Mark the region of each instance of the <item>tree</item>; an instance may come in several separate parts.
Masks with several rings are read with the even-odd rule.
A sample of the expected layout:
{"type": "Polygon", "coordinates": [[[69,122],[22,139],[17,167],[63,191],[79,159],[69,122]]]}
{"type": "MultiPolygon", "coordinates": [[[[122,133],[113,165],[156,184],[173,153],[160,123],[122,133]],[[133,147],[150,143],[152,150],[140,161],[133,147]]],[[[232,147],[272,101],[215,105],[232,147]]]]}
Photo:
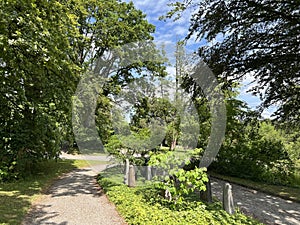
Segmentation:
{"type": "Polygon", "coordinates": [[[1,1],[0,5],[0,59],[1,63],[0,70],[0,101],[1,105],[0,114],[0,131],[1,135],[0,146],[1,150],[0,157],[0,180],[8,178],[12,175],[17,176],[19,172],[29,171],[33,163],[39,160],[56,157],[63,132],[62,127],[68,123],[68,113],[70,113],[71,96],[76,86],[80,70],[79,65],[72,61],[75,56],[70,38],[77,34],[76,22],[73,16],[60,1],[1,1]]]}
{"type": "Polygon", "coordinates": [[[289,122],[294,122],[299,123],[300,107],[300,70],[299,55],[300,44],[299,40],[300,30],[300,16],[299,11],[300,5],[300,1],[254,0],[249,0],[245,1],[239,0],[218,0],[190,1],[186,0],[181,3],[179,2],[173,4],[173,10],[169,12],[168,17],[175,16],[180,17],[180,11],[185,10],[189,7],[193,7],[195,11],[191,17],[189,33],[186,39],[189,39],[195,35],[197,39],[206,41],[208,44],[199,48],[199,55],[208,65],[218,77],[226,81],[227,87],[250,74],[255,78],[257,85],[252,89],[252,93],[260,95],[263,101],[261,107],[267,107],[271,105],[277,105],[278,107],[276,114],[279,119],[289,122]]]}
{"type": "MultiPolygon", "coordinates": [[[[85,38],[78,45],[77,51],[79,62],[87,69],[87,73],[93,80],[92,82],[88,81],[82,88],[81,93],[77,93],[80,97],[79,101],[82,103],[82,109],[89,107],[89,99],[93,99],[94,91],[97,90],[98,94],[96,110],[96,124],[102,143],[106,144],[113,132],[111,113],[113,101],[114,96],[118,95],[121,89],[127,86],[136,79],[140,77],[152,75],[157,76],[164,76],[164,69],[163,61],[159,56],[159,52],[151,41],[153,38],[150,34],[154,32],[155,27],[147,22],[145,14],[135,8],[132,2],[127,3],[117,0],[111,0],[107,1],[99,0],[95,1],[82,1],[80,5],[75,8],[74,11],[78,17],[79,28],[80,32],[85,38]],[[99,86],[99,82],[104,84],[99,86]]],[[[83,112],[88,119],[94,118],[94,110],[87,112],[83,112]]],[[[90,132],[88,126],[80,131],[82,134],[90,132]]],[[[82,142],[86,141],[85,135],[79,135],[82,142]]]]}
{"type": "Polygon", "coordinates": [[[138,154],[143,160],[149,152],[160,145],[164,138],[165,134],[165,128],[166,124],[171,122],[171,117],[174,113],[174,108],[166,99],[158,97],[156,94],[157,82],[163,78],[152,76],[151,75],[143,78],[136,78],[135,81],[125,88],[116,96],[114,96],[113,107],[113,115],[114,119],[113,124],[114,130],[113,135],[106,146],[109,152],[122,159],[128,158],[132,161],[136,161],[135,158],[138,154]]]}
{"type": "MultiPolygon", "coordinates": [[[[50,1],[45,0],[37,1],[18,1],[6,0],[0,2],[0,105],[0,132],[1,136],[0,145],[0,179],[8,179],[11,174],[15,176],[29,169],[36,161],[58,157],[60,140],[66,140],[68,135],[72,140],[71,112],[72,98],[82,74],[93,72],[97,74],[110,74],[99,70],[99,66],[103,58],[109,50],[132,42],[152,40],[151,34],[154,30],[154,26],[148,23],[143,13],[135,8],[133,3],[127,3],[116,0],[105,1],[99,0],[80,1],[82,0],[50,1]]],[[[164,69],[160,62],[144,62],[136,61],[123,67],[118,68],[117,72],[109,76],[109,81],[103,89],[103,98],[98,99],[98,103],[106,106],[110,104],[106,97],[121,86],[128,84],[134,78],[133,74],[137,71],[147,70],[157,74],[162,74],[164,69]]],[[[103,112],[99,107],[96,113],[107,121],[109,120],[107,111],[103,112]]],[[[102,131],[104,137],[108,132],[102,131]]],[[[154,49],[152,44],[149,48],[154,49]]]]}

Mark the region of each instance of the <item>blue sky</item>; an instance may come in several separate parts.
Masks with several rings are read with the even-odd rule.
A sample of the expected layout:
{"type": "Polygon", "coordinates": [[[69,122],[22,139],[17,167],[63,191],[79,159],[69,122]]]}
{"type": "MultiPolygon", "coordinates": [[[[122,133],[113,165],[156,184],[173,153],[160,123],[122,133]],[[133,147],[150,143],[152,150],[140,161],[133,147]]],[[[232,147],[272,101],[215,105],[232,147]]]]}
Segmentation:
{"type": "MultiPolygon", "coordinates": [[[[147,16],[148,21],[156,26],[156,32],[154,33],[155,41],[156,43],[160,44],[164,43],[167,47],[166,49],[168,57],[172,58],[174,52],[174,48],[177,41],[184,38],[188,32],[190,16],[191,12],[185,12],[180,19],[176,21],[168,20],[165,22],[159,20],[159,17],[166,14],[170,9],[167,5],[171,0],[160,0],[156,1],[150,0],[133,0],[135,7],[143,11],[147,16]]],[[[246,92],[251,88],[253,79],[250,75],[243,81],[243,85],[240,91],[238,98],[248,103],[249,106],[254,109],[261,103],[258,97],[254,96],[246,92]]],[[[196,41],[194,37],[190,39],[187,44],[187,49],[191,52],[195,50],[200,46],[206,44],[205,42],[197,40],[196,41]]],[[[263,114],[264,117],[270,117],[271,113],[274,109],[270,108],[269,110],[265,110],[263,114]]],[[[169,68],[169,71],[172,72],[172,68],[169,68]]]]}

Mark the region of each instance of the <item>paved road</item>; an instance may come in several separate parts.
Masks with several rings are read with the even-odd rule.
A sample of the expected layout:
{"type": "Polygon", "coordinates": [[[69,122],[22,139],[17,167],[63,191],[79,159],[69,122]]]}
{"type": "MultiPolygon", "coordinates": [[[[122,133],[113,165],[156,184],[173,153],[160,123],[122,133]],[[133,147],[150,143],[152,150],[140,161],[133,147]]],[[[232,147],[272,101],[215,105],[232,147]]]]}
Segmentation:
{"type": "MultiPolygon", "coordinates": [[[[300,225],[300,204],[293,202],[289,200],[286,200],[247,188],[237,185],[232,184],[233,199],[236,207],[237,207],[244,213],[253,217],[266,224],[271,225],[300,225]]],[[[212,193],[220,200],[222,200],[222,188],[224,184],[224,181],[219,180],[212,178],[212,193]]]]}

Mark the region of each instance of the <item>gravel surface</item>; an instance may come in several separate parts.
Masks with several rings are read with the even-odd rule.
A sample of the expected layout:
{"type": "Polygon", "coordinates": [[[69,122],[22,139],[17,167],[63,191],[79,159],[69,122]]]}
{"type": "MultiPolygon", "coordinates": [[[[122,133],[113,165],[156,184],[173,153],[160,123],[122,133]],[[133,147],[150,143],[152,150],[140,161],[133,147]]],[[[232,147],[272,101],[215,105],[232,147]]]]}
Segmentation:
{"type": "MultiPolygon", "coordinates": [[[[25,219],[22,224],[25,225],[51,224],[56,225],[113,225],[126,224],[116,210],[114,205],[108,201],[107,197],[102,192],[96,182],[95,175],[100,171],[105,169],[106,165],[94,165],[90,168],[82,169],[74,171],[64,176],[56,182],[52,186],[41,200],[36,203],[25,219]]],[[[272,225],[300,225],[300,204],[269,195],[264,193],[237,185],[232,184],[233,199],[236,207],[242,212],[257,219],[265,224],[272,225]]],[[[222,189],[225,182],[212,177],[212,192],[221,202],[222,198],[222,189]]],[[[79,155],[75,156],[62,153],[61,157],[69,159],[80,159],[106,161],[110,160],[105,156],[85,156],[79,155]]]]}
{"type": "Polygon", "coordinates": [[[108,161],[112,159],[112,157],[108,155],[79,155],[81,154],[75,155],[67,154],[63,152],[62,152],[60,156],[60,158],[65,159],[79,159],[86,160],[103,161],[108,161]]]}
{"type": "MultiPolygon", "coordinates": [[[[236,207],[238,207],[243,213],[253,217],[266,224],[271,225],[300,225],[300,204],[293,202],[289,200],[285,200],[281,198],[272,196],[258,191],[243,187],[238,185],[232,184],[233,199],[236,207]]],[[[213,196],[214,195],[220,200],[222,200],[222,192],[223,186],[225,182],[223,181],[212,178],[212,184],[211,182],[213,196]]]]}
{"type": "Polygon", "coordinates": [[[67,174],[54,183],[52,187],[48,191],[34,206],[22,223],[24,225],[38,225],[42,224],[65,225],[121,225],[126,224],[116,210],[114,205],[107,199],[96,182],[95,175],[106,167],[105,165],[100,165],[96,167],[83,169],[79,169],[67,174]],[[96,168],[99,171],[95,171],[96,168]]]}

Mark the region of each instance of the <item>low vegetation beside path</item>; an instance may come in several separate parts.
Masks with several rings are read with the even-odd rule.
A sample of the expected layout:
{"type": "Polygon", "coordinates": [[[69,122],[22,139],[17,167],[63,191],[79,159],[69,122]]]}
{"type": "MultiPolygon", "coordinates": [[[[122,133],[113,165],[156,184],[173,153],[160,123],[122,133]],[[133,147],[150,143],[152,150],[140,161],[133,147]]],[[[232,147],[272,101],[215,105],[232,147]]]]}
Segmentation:
{"type": "Polygon", "coordinates": [[[130,188],[122,183],[115,181],[117,179],[105,177],[101,173],[98,177],[98,181],[101,186],[109,198],[116,206],[121,215],[122,215],[128,224],[141,224],[154,225],[158,224],[162,225],[177,224],[188,225],[201,224],[205,225],[209,224],[222,225],[246,224],[252,225],[260,223],[238,212],[236,214],[232,215],[227,214],[222,208],[221,204],[218,202],[208,205],[196,200],[191,196],[187,196],[185,200],[177,204],[172,204],[167,200],[161,197],[160,190],[151,185],[139,186],[134,188],[130,188]]]}
{"type": "Polygon", "coordinates": [[[0,183],[0,225],[19,225],[32,204],[34,202],[40,198],[42,193],[53,183],[53,181],[63,174],[77,168],[82,168],[90,165],[88,161],[82,160],[58,160],[57,162],[53,161],[44,162],[37,165],[35,170],[36,174],[28,175],[26,178],[12,182],[0,183]]]}

